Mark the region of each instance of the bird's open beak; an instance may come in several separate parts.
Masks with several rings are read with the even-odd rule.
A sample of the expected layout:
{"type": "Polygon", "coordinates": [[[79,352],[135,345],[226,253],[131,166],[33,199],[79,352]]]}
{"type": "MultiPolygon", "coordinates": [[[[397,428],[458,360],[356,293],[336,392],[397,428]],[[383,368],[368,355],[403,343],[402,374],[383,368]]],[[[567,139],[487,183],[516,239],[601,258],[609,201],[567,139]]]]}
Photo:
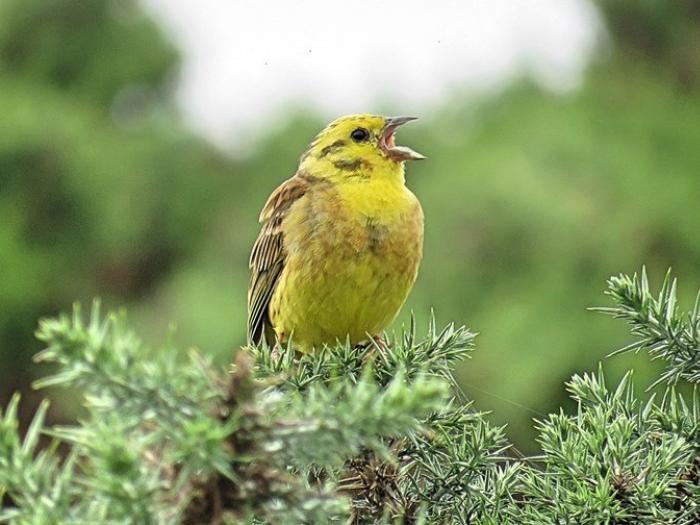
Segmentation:
{"type": "Polygon", "coordinates": [[[396,161],[415,160],[421,160],[427,158],[409,147],[396,145],[394,135],[397,128],[406,123],[417,119],[417,117],[391,117],[386,120],[386,124],[380,142],[380,147],[390,158],[396,161]]]}

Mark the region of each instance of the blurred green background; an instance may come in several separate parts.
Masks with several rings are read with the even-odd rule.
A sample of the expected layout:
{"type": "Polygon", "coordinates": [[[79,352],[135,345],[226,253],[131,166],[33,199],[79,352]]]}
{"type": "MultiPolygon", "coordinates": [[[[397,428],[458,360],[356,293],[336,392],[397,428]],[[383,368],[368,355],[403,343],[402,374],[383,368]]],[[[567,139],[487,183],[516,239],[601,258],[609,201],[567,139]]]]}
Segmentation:
{"type": "MultiPolygon", "coordinates": [[[[605,278],[614,273],[636,271],[645,263],[657,282],[669,265],[680,278],[686,305],[700,282],[700,6],[699,1],[614,0],[597,2],[611,38],[589,65],[582,87],[563,96],[546,92],[524,79],[500,93],[476,98],[457,92],[437,111],[401,132],[401,140],[430,156],[430,161],[409,166],[409,185],[422,201],[427,219],[425,255],[419,279],[397,327],[414,311],[420,327],[426,327],[432,307],[439,323],[464,323],[480,334],[474,358],[459,369],[460,384],[481,409],[492,410],[494,422],[509,422],[509,435],[522,449],[532,450],[531,418],[567,405],[563,383],[573,372],[588,370],[627,338],[625,326],[585,310],[604,303],[605,278]]],[[[109,307],[124,305],[144,338],[155,343],[167,339],[171,323],[177,325],[174,340],[215,354],[222,364],[244,340],[248,253],[258,230],[256,217],[268,193],[293,171],[301,151],[325,122],[313,113],[293,110],[244,158],[227,155],[197,136],[179,117],[172,93],[172,72],[180,59],[176,48],[135,4],[121,1],[118,14],[109,0],[5,0],[0,3],[0,405],[18,388],[35,401],[28,384],[40,371],[30,360],[39,347],[32,335],[38,319],[100,296],[109,307]]],[[[604,365],[614,377],[633,365],[642,384],[653,371],[645,358],[616,358],[604,365]]],[[[60,419],[71,414],[71,402],[60,397],[53,416],[60,419]]]]}

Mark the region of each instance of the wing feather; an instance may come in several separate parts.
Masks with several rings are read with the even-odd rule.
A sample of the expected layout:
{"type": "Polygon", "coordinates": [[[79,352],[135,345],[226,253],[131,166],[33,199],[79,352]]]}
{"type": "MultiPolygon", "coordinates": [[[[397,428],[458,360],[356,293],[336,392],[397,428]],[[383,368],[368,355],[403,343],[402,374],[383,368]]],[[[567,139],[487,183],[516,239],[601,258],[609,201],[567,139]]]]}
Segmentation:
{"type": "Polygon", "coordinates": [[[248,344],[259,344],[264,336],[271,345],[274,341],[270,337],[272,330],[269,315],[269,306],[285,264],[286,254],[284,239],[284,221],[290,209],[295,202],[306,194],[312,182],[312,178],[298,174],[283,183],[271,194],[261,212],[259,221],[264,225],[253,247],[250,258],[251,279],[248,295],[248,344]]]}

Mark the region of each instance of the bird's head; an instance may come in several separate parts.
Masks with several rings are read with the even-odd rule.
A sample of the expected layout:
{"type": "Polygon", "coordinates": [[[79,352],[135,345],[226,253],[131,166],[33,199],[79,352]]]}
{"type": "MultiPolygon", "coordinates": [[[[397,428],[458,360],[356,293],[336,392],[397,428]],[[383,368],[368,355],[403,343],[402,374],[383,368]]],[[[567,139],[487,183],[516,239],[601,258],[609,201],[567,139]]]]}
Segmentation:
{"type": "Polygon", "coordinates": [[[378,173],[403,172],[403,163],[407,160],[422,160],[424,156],[407,147],[395,145],[395,133],[397,128],[403,124],[416,119],[416,117],[387,117],[365,114],[340,117],[335,120],[319,133],[301,159],[300,168],[317,172],[334,173],[339,176],[378,173]]]}

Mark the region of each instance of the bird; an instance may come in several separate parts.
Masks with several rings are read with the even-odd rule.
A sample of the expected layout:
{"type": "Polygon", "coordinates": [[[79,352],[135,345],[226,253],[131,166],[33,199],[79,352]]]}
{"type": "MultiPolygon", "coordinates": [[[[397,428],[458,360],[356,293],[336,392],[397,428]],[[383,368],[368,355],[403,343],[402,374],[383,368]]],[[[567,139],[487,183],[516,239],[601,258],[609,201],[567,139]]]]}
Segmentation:
{"type": "Polygon", "coordinates": [[[291,343],[303,354],[348,340],[353,346],[366,344],[382,333],[398,314],[415,282],[423,252],[424,217],[421,204],[405,184],[405,161],[427,158],[410,148],[395,144],[396,129],[417,117],[387,117],[369,114],[357,114],[340,117],[328,124],[312,141],[300,159],[296,173],[277,187],[270,195],[260,213],[261,230],[253,246],[249,262],[251,274],[248,296],[248,345],[259,345],[264,341],[271,346],[291,343]]]}

